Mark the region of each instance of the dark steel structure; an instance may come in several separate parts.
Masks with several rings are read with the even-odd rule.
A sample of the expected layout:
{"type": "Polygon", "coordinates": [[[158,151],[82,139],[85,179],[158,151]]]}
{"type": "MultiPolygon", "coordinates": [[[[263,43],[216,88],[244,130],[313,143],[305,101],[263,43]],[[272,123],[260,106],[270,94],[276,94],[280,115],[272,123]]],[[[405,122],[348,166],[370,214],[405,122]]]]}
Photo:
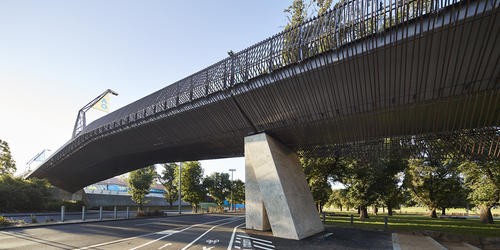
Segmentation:
{"type": "MultiPolygon", "coordinates": [[[[91,123],[75,138],[68,142],[30,176],[48,178],[53,184],[69,191],[73,191],[100,180],[154,163],[243,156],[243,139],[246,135],[265,131],[292,148],[306,150],[324,145],[345,145],[397,136],[445,134],[465,130],[500,126],[500,42],[499,0],[422,0],[374,1],[349,0],[338,4],[329,12],[276,35],[231,56],[205,69],[145,97],[91,123]]],[[[498,136],[491,140],[491,156],[500,157],[500,149],[498,136]]]]}

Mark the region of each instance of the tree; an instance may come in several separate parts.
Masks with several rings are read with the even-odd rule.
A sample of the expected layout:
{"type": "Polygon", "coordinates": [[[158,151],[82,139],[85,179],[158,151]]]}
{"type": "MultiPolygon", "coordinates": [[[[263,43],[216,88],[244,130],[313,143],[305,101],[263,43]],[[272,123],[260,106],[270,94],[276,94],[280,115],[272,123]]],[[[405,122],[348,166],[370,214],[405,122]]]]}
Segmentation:
{"type": "Polygon", "coordinates": [[[178,191],[177,187],[176,182],[178,182],[178,177],[177,179],[175,173],[179,166],[174,163],[166,163],[168,164],[163,164],[163,169],[161,174],[159,178],[160,183],[164,186],[165,192],[164,196],[165,198],[169,203],[170,207],[174,206],[173,205],[173,202],[178,199],[178,191]]]}
{"type": "Polygon", "coordinates": [[[237,204],[244,203],[245,201],[245,183],[242,181],[238,179],[233,181],[232,186],[233,200],[231,201],[233,204],[237,204]]]}
{"type": "Polygon", "coordinates": [[[345,189],[336,189],[335,191],[334,189],[330,195],[327,205],[339,208],[340,211],[343,211],[343,208],[346,208],[347,211],[348,209],[353,206],[347,197],[347,190],[345,189]]]}
{"type": "Polygon", "coordinates": [[[460,165],[460,169],[465,177],[465,184],[470,190],[468,198],[477,206],[480,208],[480,221],[484,223],[494,223],[491,211],[491,208],[499,203],[500,199],[500,162],[497,160],[479,160],[473,161],[467,160],[460,165]]]}
{"type": "MultiPolygon", "coordinates": [[[[198,211],[199,203],[203,201],[206,193],[204,188],[202,184],[203,171],[199,162],[197,161],[191,161],[187,162],[183,162],[182,165],[181,186],[182,200],[190,203],[195,213],[198,211]]],[[[179,172],[176,168],[176,177],[178,181],[179,172]]],[[[175,184],[178,185],[178,182],[175,184]]]]}
{"type": "Polygon", "coordinates": [[[436,209],[439,208],[446,209],[446,207],[460,205],[455,201],[451,200],[451,198],[463,196],[462,181],[458,169],[458,162],[450,155],[443,155],[443,157],[436,156],[432,158],[432,154],[425,154],[425,156],[420,158],[411,158],[408,162],[408,166],[405,175],[405,184],[410,190],[412,195],[417,202],[427,207],[430,211],[429,215],[433,218],[437,218],[436,209]]]}
{"type": "Polygon", "coordinates": [[[130,172],[129,176],[127,180],[129,187],[129,192],[133,201],[137,203],[139,207],[139,210],[142,210],[144,203],[145,199],[145,195],[149,193],[151,186],[156,175],[155,166],[149,166],[147,167],[130,172]]]}
{"type": "Polygon", "coordinates": [[[216,172],[206,177],[203,181],[203,185],[207,190],[210,196],[214,199],[220,209],[222,207],[225,199],[229,196],[230,192],[231,184],[228,173],[220,173],[216,172]]]}
{"type": "Polygon", "coordinates": [[[6,141],[0,140],[0,175],[11,174],[13,174],[16,170],[15,162],[12,158],[12,157],[8,143],[6,141]]]}
{"type": "Polygon", "coordinates": [[[299,46],[300,42],[300,34],[301,34],[299,25],[306,19],[307,15],[307,9],[305,4],[303,0],[294,0],[288,8],[283,11],[287,13],[288,23],[285,27],[284,40],[282,55],[283,60],[285,64],[294,63],[300,60],[301,58],[299,46]]]}
{"type": "Polygon", "coordinates": [[[337,163],[338,158],[328,157],[311,157],[303,156],[299,159],[303,168],[306,178],[309,187],[317,208],[319,212],[322,212],[324,205],[328,202],[330,195],[332,191],[331,186],[329,182],[330,177],[337,174],[332,170],[337,163]]]}
{"type": "Polygon", "coordinates": [[[0,212],[14,212],[27,211],[32,212],[46,209],[49,207],[49,203],[53,200],[51,192],[52,187],[47,180],[35,178],[32,178],[27,180],[13,176],[9,174],[4,175],[0,175],[0,212]]]}
{"type": "Polygon", "coordinates": [[[375,173],[376,169],[375,165],[371,161],[361,160],[345,157],[340,163],[346,173],[342,177],[342,183],[346,186],[347,196],[354,206],[359,208],[360,216],[360,220],[365,220],[368,216],[367,207],[374,203],[377,200],[378,196],[376,192],[377,188],[377,177],[375,173]]]}

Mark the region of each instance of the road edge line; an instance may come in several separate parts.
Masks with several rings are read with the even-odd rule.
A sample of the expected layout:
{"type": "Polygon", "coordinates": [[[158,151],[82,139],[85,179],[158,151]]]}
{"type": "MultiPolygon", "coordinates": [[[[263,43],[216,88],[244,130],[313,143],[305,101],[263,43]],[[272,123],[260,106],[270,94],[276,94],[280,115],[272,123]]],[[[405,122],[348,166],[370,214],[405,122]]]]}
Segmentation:
{"type": "Polygon", "coordinates": [[[227,250],[231,250],[234,242],[234,240],[236,233],[237,228],[245,224],[246,222],[242,223],[241,224],[234,227],[231,238],[229,244],[227,248],[227,250]]]}

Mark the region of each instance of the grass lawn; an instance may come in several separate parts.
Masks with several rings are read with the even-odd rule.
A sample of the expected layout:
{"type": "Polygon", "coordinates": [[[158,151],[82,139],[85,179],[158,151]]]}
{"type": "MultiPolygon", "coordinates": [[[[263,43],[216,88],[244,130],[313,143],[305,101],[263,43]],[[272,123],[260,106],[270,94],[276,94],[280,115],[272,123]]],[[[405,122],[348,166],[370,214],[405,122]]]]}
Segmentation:
{"type": "MultiPolygon", "coordinates": [[[[471,235],[485,237],[500,237],[500,221],[495,221],[497,224],[483,224],[477,219],[462,219],[440,218],[434,219],[420,215],[413,215],[399,214],[392,216],[388,216],[388,230],[395,231],[426,231],[426,230],[443,232],[452,234],[471,235]]],[[[354,214],[354,222],[351,226],[350,219],[350,215],[346,213],[336,213],[336,216],[326,216],[326,224],[328,224],[345,227],[369,228],[374,229],[384,229],[384,215],[380,215],[376,216],[372,215],[366,220],[364,222],[360,221],[356,214],[354,214]]]]}

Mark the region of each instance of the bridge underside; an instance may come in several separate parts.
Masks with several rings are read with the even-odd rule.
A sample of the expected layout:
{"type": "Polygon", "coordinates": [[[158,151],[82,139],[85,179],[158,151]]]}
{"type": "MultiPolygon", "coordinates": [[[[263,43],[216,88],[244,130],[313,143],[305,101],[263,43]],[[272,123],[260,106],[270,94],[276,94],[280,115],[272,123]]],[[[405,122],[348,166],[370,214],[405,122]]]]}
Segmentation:
{"type": "Polygon", "coordinates": [[[410,22],[336,49],[271,72],[181,105],[175,109],[155,112],[137,121],[122,124],[121,120],[109,128],[98,132],[88,130],[56,152],[57,157],[45,163],[30,176],[48,178],[55,185],[69,191],[75,191],[92,183],[155,163],[244,156],[244,136],[265,132],[291,149],[307,149],[315,146],[367,141],[379,138],[451,132],[458,130],[500,126],[500,59],[498,8],[480,14],[463,20],[451,21],[455,12],[444,12],[423,22],[410,22]]]}

